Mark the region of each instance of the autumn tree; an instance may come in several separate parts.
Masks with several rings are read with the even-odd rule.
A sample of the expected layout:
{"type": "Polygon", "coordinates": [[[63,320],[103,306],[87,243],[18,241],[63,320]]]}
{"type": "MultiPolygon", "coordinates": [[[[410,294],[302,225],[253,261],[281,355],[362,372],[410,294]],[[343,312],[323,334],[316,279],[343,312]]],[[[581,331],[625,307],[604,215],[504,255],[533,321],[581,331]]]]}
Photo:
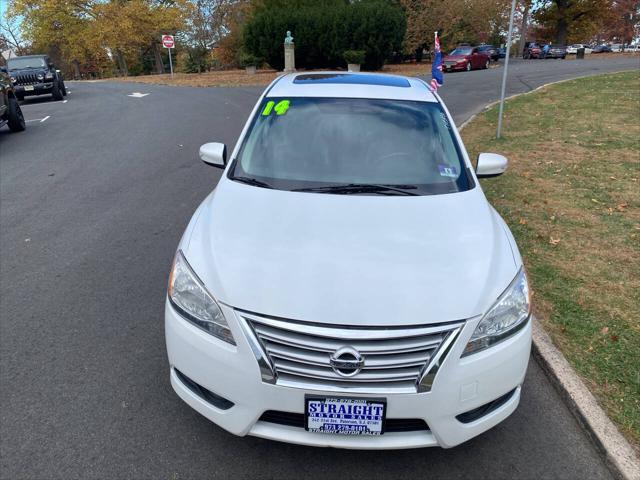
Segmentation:
{"type": "Polygon", "coordinates": [[[16,18],[5,15],[5,12],[0,12],[0,51],[10,50],[13,51],[19,55],[25,55],[27,52],[27,47],[22,40],[19,29],[19,23],[16,18]]]}
{"type": "Polygon", "coordinates": [[[413,51],[423,44],[432,44],[434,31],[440,32],[441,43],[445,46],[451,46],[464,41],[479,43],[493,40],[507,29],[510,4],[509,0],[476,0],[472,1],[460,0],[400,0],[400,4],[404,8],[407,20],[407,29],[404,45],[405,52],[413,51]]]}
{"type": "Polygon", "coordinates": [[[610,1],[606,0],[545,0],[537,2],[533,16],[541,26],[551,32],[557,44],[565,45],[570,41],[582,41],[595,35],[601,29],[601,20],[607,16],[610,1]]]}
{"type": "MultiPolygon", "coordinates": [[[[192,0],[187,18],[187,23],[184,34],[184,42],[186,49],[187,62],[186,71],[200,71],[209,66],[210,53],[214,48],[218,51],[221,46],[228,50],[233,50],[231,57],[235,56],[240,48],[242,39],[242,25],[252,5],[250,0],[192,0]]],[[[234,59],[228,58],[229,63],[233,63],[234,59]]]]}
{"type": "Polygon", "coordinates": [[[634,38],[640,34],[640,0],[612,0],[607,10],[607,14],[602,23],[602,33],[605,38],[614,39],[626,45],[630,44],[634,38]]]}
{"type": "Polygon", "coordinates": [[[22,17],[22,35],[30,40],[36,50],[49,52],[59,56],[65,64],[75,66],[75,74],[79,73],[79,65],[103,65],[113,60],[120,72],[126,75],[129,69],[128,60],[138,62],[142,55],[152,52],[156,69],[159,73],[163,70],[159,44],[161,33],[174,33],[184,25],[184,13],[187,7],[185,0],[11,0],[9,8],[9,17],[22,17]]]}

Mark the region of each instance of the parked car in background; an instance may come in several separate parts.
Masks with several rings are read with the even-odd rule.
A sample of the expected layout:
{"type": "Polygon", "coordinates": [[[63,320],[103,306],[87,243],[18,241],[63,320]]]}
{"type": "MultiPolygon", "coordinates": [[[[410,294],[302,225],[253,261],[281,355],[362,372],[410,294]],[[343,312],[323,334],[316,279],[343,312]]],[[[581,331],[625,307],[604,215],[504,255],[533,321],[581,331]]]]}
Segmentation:
{"type": "Polygon", "coordinates": [[[640,51],[640,45],[628,45],[624,47],[624,51],[627,52],[636,52],[640,51]]]}
{"type": "Polygon", "coordinates": [[[551,45],[547,52],[543,54],[543,58],[550,58],[559,59],[557,58],[564,59],[567,53],[565,46],[561,45],[551,45]]]}
{"type": "Polygon", "coordinates": [[[492,61],[497,61],[500,57],[498,52],[498,48],[492,45],[482,44],[477,47],[479,52],[484,53],[488,55],[492,61]]]}
{"type": "Polygon", "coordinates": [[[622,52],[623,46],[623,45],[618,43],[616,44],[612,44],[610,48],[611,48],[611,51],[617,53],[622,52]]]}
{"type": "Polygon", "coordinates": [[[25,120],[17,100],[10,77],[7,75],[5,67],[0,67],[0,127],[7,124],[11,132],[25,131],[26,126],[25,120]]]}
{"type": "Polygon", "coordinates": [[[502,47],[498,48],[498,54],[499,58],[505,58],[506,56],[506,48],[502,47]]]}
{"type": "Polygon", "coordinates": [[[49,57],[45,55],[30,55],[30,56],[11,57],[7,62],[8,72],[11,78],[18,100],[23,100],[25,96],[51,94],[54,100],[62,100],[66,93],[66,89],[63,77],[61,72],[55,68],[49,57]]]}
{"type": "Polygon", "coordinates": [[[612,50],[610,46],[603,44],[604,45],[599,45],[594,48],[593,47],[592,53],[596,54],[597,53],[607,53],[612,52],[612,50]]]}
{"type": "Polygon", "coordinates": [[[589,54],[592,53],[592,49],[587,45],[581,44],[572,44],[566,48],[566,53],[569,54],[577,54],[577,50],[580,48],[585,48],[585,54],[589,54]]]}
{"type": "Polygon", "coordinates": [[[464,46],[459,46],[443,58],[443,70],[446,71],[469,71],[475,69],[488,68],[490,63],[490,58],[488,54],[479,51],[478,47],[464,46]]]}
{"type": "Polygon", "coordinates": [[[523,58],[526,59],[541,58],[542,52],[542,47],[538,44],[534,42],[526,42],[523,51],[523,58]]]}

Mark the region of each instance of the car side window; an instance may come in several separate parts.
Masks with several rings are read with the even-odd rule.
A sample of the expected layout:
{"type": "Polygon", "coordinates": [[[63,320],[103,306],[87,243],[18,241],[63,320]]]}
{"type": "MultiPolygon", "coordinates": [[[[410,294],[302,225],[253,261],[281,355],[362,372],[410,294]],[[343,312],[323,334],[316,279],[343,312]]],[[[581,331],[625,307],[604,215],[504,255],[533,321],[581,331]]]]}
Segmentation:
{"type": "Polygon", "coordinates": [[[478,53],[478,49],[476,48],[475,47],[472,51],[472,54],[476,54],[478,53]]]}

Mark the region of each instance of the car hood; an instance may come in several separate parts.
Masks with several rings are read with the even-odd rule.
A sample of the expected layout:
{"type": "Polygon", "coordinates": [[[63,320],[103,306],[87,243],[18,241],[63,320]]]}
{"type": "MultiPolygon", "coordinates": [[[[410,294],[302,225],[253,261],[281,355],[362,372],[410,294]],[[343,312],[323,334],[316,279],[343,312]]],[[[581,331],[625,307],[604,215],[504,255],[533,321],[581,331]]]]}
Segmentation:
{"type": "Polygon", "coordinates": [[[487,202],[480,188],[460,193],[429,196],[395,196],[339,195],[279,191],[245,185],[222,178],[216,189],[200,206],[181,243],[185,256],[212,294],[221,302],[239,309],[283,318],[342,325],[395,325],[426,324],[471,318],[486,311],[515,276],[518,268],[503,222],[487,202]]]}

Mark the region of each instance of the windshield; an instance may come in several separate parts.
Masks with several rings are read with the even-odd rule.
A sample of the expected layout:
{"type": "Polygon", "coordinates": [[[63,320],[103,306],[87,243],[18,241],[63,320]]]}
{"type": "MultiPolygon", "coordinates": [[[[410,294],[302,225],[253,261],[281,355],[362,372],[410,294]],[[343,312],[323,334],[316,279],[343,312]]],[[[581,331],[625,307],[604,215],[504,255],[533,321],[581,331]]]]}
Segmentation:
{"type": "Polygon", "coordinates": [[[408,101],[340,98],[294,98],[266,98],[261,105],[229,174],[229,178],[256,185],[284,190],[292,190],[335,187],[334,193],[398,194],[402,190],[415,195],[422,195],[457,192],[472,188],[450,124],[441,106],[437,103],[408,101]],[[345,192],[341,187],[393,187],[374,191],[370,188],[345,192]]]}
{"type": "Polygon", "coordinates": [[[7,63],[9,70],[17,69],[34,68],[41,68],[46,66],[44,58],[40,57],[32,57],[30,58],[17,58],[9,59],[7,63]]]}
{"type": "Polygon", "coordinates": [[[458,47],[451,52],[450,55],[470,55],[472,50],[471,48],[465,47],[458,47]]]}

